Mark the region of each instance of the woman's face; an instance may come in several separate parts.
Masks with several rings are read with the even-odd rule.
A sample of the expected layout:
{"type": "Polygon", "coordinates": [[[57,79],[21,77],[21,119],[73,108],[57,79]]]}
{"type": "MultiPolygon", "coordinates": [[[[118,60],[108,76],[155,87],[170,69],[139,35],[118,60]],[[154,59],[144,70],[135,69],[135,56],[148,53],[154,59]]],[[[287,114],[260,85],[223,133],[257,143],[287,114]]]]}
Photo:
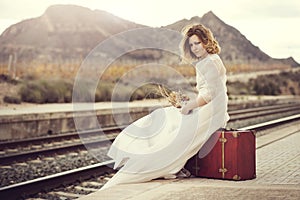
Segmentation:
{"type": "Polygon", "coordinates": [[[189,39],[189,43],[191,51],[197,58],[204,57],[208,54],[206,50],[203,46],[201,41],[200,40],[197,35],[192,35],[189,39]]]}

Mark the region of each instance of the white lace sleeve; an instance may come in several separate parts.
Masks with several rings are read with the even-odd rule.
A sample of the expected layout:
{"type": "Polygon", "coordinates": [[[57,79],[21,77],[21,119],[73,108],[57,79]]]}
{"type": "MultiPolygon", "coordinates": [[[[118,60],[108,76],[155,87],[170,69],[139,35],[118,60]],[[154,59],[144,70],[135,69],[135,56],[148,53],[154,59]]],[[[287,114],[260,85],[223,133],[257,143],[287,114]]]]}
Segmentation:
{"type": "Polygon", "coordinates": [[[197,84],[198,96],[203,98],[207,103],[211,101],[217,94],[220,87],[223,88],[222,84],[224,83],[224,80],[222,80],[226,73],[222,63],[221,64],[220,60],[214,57],[211,57],[202,62],[200,62],[196,65],[197,77],[197,84]]]}
{"type": "Polygon", "coordinates": [[[209,90],[208,84],[206,83],[205,78],[201,73],[198,73],[197,78],[197,83],[198,97],[202,97],[207,103],[211,101],[212,97],[211,92],[209,90]]]}

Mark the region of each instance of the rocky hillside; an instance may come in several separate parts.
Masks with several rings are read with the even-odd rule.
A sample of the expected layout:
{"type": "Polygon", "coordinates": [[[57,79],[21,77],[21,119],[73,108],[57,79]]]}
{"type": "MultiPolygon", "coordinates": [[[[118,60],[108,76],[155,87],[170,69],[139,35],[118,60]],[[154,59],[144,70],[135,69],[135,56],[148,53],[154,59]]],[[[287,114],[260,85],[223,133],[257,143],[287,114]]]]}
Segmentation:
{"type": "MultiPolygon", "coordinates": [[[[0,37],[0,64],[8,64],[9,55],[17,56],[17,62],[29,64],[33,62],[52,63],[63,63],[72,60],[82,61],[95,46],[108,37],[121,32],[135,28],[147,27],[142,25],[122,19],[104,11],[90,9],[73,5],[56,5],[48,8],[41,17],[25,20],[6,29],[0,37]]],[[[281,59],[273,59],[250,42],[246,37],[233,27],[226,24],[213,13],[209,12],[201,17],[196,16],[189,20],[184,19],[164,27],[179,31],[186,25],[193,23],[202,23],[212,30],[219,42],[222,48],[221,56],[227,65],[235,65],[244,64],[254,66],[265,65],[269,67],[281,65],[288,67],[300,66],[293,58],[281,59]]],[[[175,61],[172,55],[162,53],[151,50],[140,52],[133,52],[129,54],[130,58],[135,60],[152,59],[159,59],[175,61]]],[[[150,35],[139,35],[140,39],[144,42],[150,43],[157,39],[163,37],[154,33],[150,35]]],[[[173,45],[172,38],[165,38],[165,45],[173,45]]],[[[125,40],[121,42],[131,42],[125,40]]]]}
{"type": "Polygon", "coordinates": [[[7,63],[9,54],[17,53],[18,61],[24,61],[26,62],[35,60],[38,61],[52,62],[71,59],[82,59],[100,42],[112,35],[126,30],[143,26],[120,18],[104,11],[96,10],[93,11],[87,8],[73,5],[56,5],[48,8],[41,17],[25,20],[8,28],[0,37],[0,63],[7,63]]]}
{"type": "Polygon", "coordinates": [[[263,64],[272,65],[286,65],[295,67],[300,65],[291,57],[286,59],[274,59],[262,51],[258,47],[254,45],[241,33],[233,27],[225,23],[220,19],[211,11],[200,17],[196,16],[187,21],[187,19],[181,20],[167,26],[165,27],[174,30],[180,31],[187,25],[191,24],[200,23],[211,29],[218,41],[222,49],[221,56],[224,61],[229,64],[258,64],[265,65],[263,64]]]}

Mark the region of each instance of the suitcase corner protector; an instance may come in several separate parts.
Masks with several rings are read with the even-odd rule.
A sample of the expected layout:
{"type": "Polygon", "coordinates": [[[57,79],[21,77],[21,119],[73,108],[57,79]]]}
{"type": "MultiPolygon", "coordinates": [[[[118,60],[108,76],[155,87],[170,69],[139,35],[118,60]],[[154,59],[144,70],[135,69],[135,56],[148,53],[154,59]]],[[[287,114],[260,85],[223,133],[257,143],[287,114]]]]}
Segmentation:
{"type": "Polygon", "coordinates": [[[237,181],[242,179],[241,178],[240,176],[236,174],[237,175],[234,175],[232,179],[237,181]]]}

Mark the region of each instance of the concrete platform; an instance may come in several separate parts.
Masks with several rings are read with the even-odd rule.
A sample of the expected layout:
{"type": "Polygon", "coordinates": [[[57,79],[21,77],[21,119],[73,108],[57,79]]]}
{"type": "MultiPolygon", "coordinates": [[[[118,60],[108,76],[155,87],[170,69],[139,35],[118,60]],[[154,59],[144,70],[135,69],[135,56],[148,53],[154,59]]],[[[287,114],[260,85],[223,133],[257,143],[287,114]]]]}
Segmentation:
{"type": "MultiPolygon", "coordinates": [[[[26,106],[22,106],[18,107],[17,104],[15,109],[15,107],[1,108],[0,111],[0,117],[15,116],[20,115],[37,114],[54,113],[58,113],[73,112],[74,110],[74,104],[70,103],[55,103],[51,104],[34,104],[26,106]]],[[[100,102],[92,104],[93,103],[87,103],[86,106],[83,102],[82,104],[82,108],[79,107],[81,106],[76,106],[76,111],[79,110],[86,110],[86,108],[90,109],[92,106],[94,110],[110,110],[113,108],[118,108],[122,107],[127,106],[130,108],[137,107],[148,107],[163,106],[167,105],[167,101],[165,100],[157,100],[153,99],[155,100],[148,100],[134,101],[127,104],[125,103],[119,102],[121,103],[116,102],[112,103],[113,102],[100,102]]]]}
{"type": "Polygon", "coordinates": [[[300,125],[296,124],[276,131],[272,131],[272,134],[264,135],[257,138],[257,149],[256,153],[257,163],[257,178],[252,180],[242,181],[238,182],[221,180],[198,178],[176,179],[170,180],[157,180],[145,183],[135,184],[125,184],[110,188],[106,190],[96,192],[78,199],[81,200],[93,200],[97,199],[114,200],[140,200],[156,199],[165,200],[170,199],[174,200],[179,199],[191,200],[206,199],[266,199],[300,199],[300,125]]]}
{"type": "Polygon", "coordinates": [[[29,138],[50,135],[54,133],[60,133],[76,131],[76,126],[74,122],[74,118],[81,119],[85,125],[85,129],[94,129],[98,128],[99,124],[104,127],[109,127],[116,126],[116,119],[118,119],[118,125],[125,125],[131,123],[135,120],[140,118],[147,114],[155,108],[166,106],[168,102],[157,100],[146,100],[144,101],[136,101],[128,103],[124,103],[116,102],[112,104],[111,102],[106,102],[91,104],[93,103],[82,103],[73,105],[72,103],[64,104],[46,104],[30,106],[17,109],[0,109],[0,140],[12,140],[29,138]]]}
{"type": "MultiPolygon", "coordinates": [[[[117,125],[126,125],[137,119],[142,117],[150,112],[155,108],[168,106],[169,104],[166,99],[146,99],[148,100],[135,101],[127,103],[115,102],[84,103],[77,104],[73,105],[72,103],[54,104],[23,104],[4,107],[6,106],[0,105],[0,140],[16,140],[50,135],[58,133],[72,132],[77,130],[74,123],[74,118],[81,119],[85,118],[82,123],[86,124],[84,130],[93,129],[97,129],[99,124],[103,127],[111,127],[116,125],[116,118],[117,120],[117,125]],[[75,112],[76,117],[73,116],[75,112]]],[[[264,105],[299,102],[300,97],[296,96],[279,96],[273,97],[269,96],[265,97],[249,96],[243,97],[232,97],[233,99],[229,100],[229,110],[242,109],[247,103],[247,107],[255,107],[259,105],[264,105]]]]}

